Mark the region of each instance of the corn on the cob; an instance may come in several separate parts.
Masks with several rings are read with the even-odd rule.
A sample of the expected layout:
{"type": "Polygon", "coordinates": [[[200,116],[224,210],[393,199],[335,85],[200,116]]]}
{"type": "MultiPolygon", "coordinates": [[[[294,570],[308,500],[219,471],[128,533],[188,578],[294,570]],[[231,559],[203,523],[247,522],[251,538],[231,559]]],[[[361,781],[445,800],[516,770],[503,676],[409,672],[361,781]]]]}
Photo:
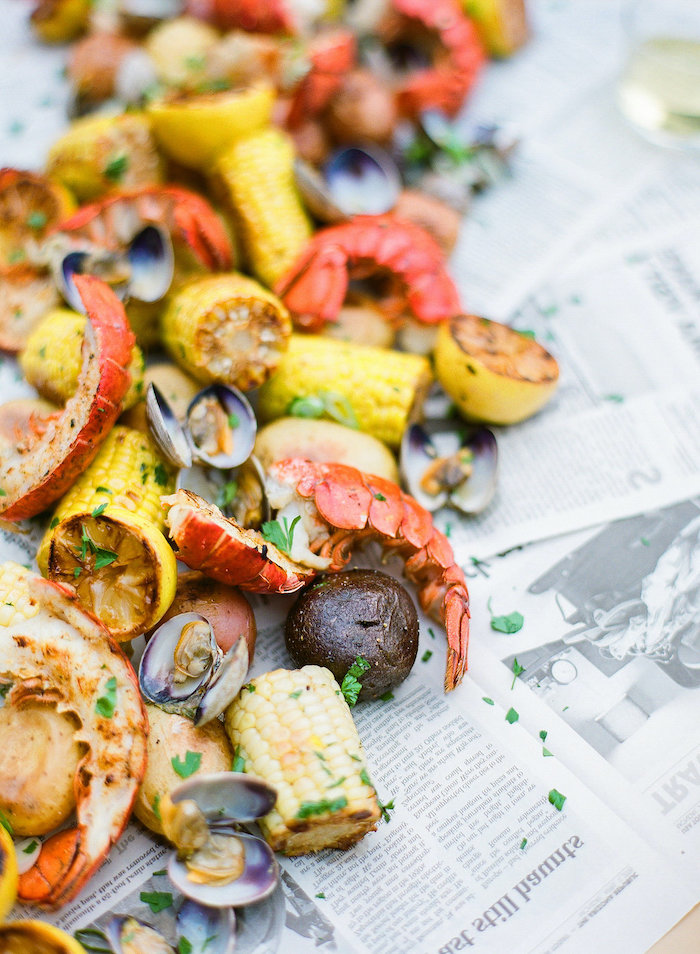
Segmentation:
{"type": "MultiPolygon", "coordinates": [[[[59,308],[50,311],[32,332],[20,357],[20,364],[26,379],[44,398],[62,406],[75,393],[82,364],[82,347],[86,320],[85,316],[69,309],[59,308]]],[[[131,407],[140,400],[143,394],[144,359],[138,346],[134,346],[129,371],[131,375],[131,384],[122,404],[125,409],[131,407]]]]}
{"type": "Polygon", "coordinates": [[[217,170],[227,190],[241,228],[244,250],[256,275],[270,288],[286,273],[298,256],[311,235],[311,224],[304,210],[295,186],[293,169],[294,148],[290,139],[278,129],[268,128],[237,141],[218,161],[217,170]]]}
{"type": "Polygon", "coordinates": [[[296,855],[329,847],[348,848],[375,827],[381,815],[374,789],[370,782],[362,746],[349,709],[332,674],[326,668],[306,666],[298,670],[276,670],[253,679],[226,711],[225,724],[236,753],[245,761],[245,771],[261,777],[277,790],[278,798],[274,810],[259,821],[261,831],[272,848],[288,855],[296,855]]]}
{"type": "Polygon", "coordinates": [[[279,299],[252,279],[236,273],[206,277],[190,282],[173,295],[162,317],[162,336],[164,345],[177,363],[186,371],[200,381],[225,383],[247,390],[263,383],[278,366],[291,334],[291,323],[288,312],[279,299]]]}
{"type": "Polygon", "coordinates": [[[47,175],[63,184],[73,192],[81,202],[89,201],[114,188],[129,189],[162,181],[162,164],[152,137],[148,120],[142,115],[131,113],[115,116],[88,116],[75,121],[64,135],[55,142],[50,150],[47,165],[47,175]]]}
{"type": "Polygon", "coordinates": [[[294,411],[292,404],[296,398],[317,397],[322,391],[341,394],[352,409],[359,429],[376,437],[391,447],[398,447],[410,417],[420,408],[432,380],[429,362],[425,357],[391,350],[342,342],[323,336],[292,334],[288,348],[275,375],[260,390],[259,413],[264,420],[274,419],[294,411]]]}
{"type": "Polygon", "coordinates": [[[0,564],[0,626],[10,626],[23,620],[27,620],[38,614],[40,608],[38,603],[31,597],[27,582],[30,572],[23,566],[13,561],[8,561],[0,564]]]}
{"type": "Polygon", "coordinates": [[[43,575],[74,587],[82,604],[96,615],[120,641],[132,639],[156,623],[172,602],[175,593],[177,570],[175,557],[163,533],[164,523],[159,496],[174,489],[173,471],[159,456],[145,434],[118,425],[111,432],[93,462],[60,502],[38,551],[37,560],[43,575]]]}

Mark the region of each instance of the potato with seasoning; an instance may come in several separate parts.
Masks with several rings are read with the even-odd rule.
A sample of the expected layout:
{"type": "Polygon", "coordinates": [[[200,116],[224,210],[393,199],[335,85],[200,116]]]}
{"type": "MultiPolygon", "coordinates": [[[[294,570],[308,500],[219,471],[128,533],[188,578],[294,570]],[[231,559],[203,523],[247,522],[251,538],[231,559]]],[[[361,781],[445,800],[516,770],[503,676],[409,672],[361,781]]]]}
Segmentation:
{"type": "Polygon", "coordinates": [[[288,615],[285,631],[285,643],[296,666],[315,665],[327,667],[340,683],[359,655],[371,666],[361,677],[362,689],[358,696],[360,700],[376,699],[408,677],[417,654],[419,629],[416,609],[407,590],[393,578],[377,570],[357,569],[331,575],[314,584],[299,597],[288,615]]]}
{"type": "Polygon", "coordinates": [[[146,827],[157,834],[164,834],[158,812],[160,800],[185,779],[195,774],[213,773],[232,770],[233,753],[222,723],[216,720],[196,728],[191,720],[174,713],[168,713],[154,705],[146,704],[149,725],[147,770],[137,796],[134,808],[135,815],[146,827]]]}

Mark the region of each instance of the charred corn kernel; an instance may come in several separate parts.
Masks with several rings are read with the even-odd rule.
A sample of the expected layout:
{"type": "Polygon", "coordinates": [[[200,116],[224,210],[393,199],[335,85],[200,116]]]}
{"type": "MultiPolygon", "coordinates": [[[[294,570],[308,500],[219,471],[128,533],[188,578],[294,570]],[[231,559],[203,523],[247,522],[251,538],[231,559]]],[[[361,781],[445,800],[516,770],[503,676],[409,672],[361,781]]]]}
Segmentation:
{"type": "Polygon", "coordinates": [[[262,384],[277,368],[286,349],[291,331],[290,317],[282,302],[272,293],[252,279],[236,273],[203,277],[187,284],[171,297],[162,318],[162,341],[174,360],[187,372],[202,382],[220,382],[247,390],[262,384]]]}
{"type": "Polygon", "coordinates": [[[275,808],[259,822],[260,829],[271,847],[288,855],[296,855],[329,847],[348,848],[376,826],[380,812],[375,792],[370,782],[364,753],[350,710],[333,676],[326,668],[306,666],[298,670],[279,669],[252,679],[226,711],[225,724],[236,754],[244,759],[246,772],[259,776],[276,789],[278,796],[275,808]]]}
{"type": "Polygon", "coordinates": [[[0,565],[0,625],[9,626],[21,621],[30,619],[39,612],[39,604],[31,597],[27,582],[30,572],[23,566],[13,561],[8,561],[0,565]]]}
{"type": "Polygon", "coordinates": [[[46,43],[64,43],[69,42],[77,37],[87,29],[92,4],[92,0],[40,0],[39,4],[32,13],[30,18],[33,29],[39,38],[46,43]]]}
{"type": "Polygon", "coordinates": [[[154,134],[162,150],[170,157],[188,168],[208,171],[217,158],[236,140],[270,124],[275,97],[274,88],[266,83],[246,89],[182,97],[172,100],[155,100],[147,108],[154,134]]]}
{"type": "Polygon", "coordinates": [[[343,342],[325,336],[292,334],[287,351],[276,373],[260,390],[259,411],[262,419],[271,420],[295,412],[293,404],[297,398],[318,399],[319,395],[339,395],[351,410],[355,425],[361,430],[383,441],[391,447],[398,447],[408,422],[420,408],[432,380],[430,365],[425,357],[386,349],[343,342]]]}
{"type": "Polygon", "coordinates": [[[111,432],[92,463],[60,502],[39,548],[36,560],[43,575],[74,587],[82,604],[96,615],[120,641],[131,639],[153,626],[168,608],[175,595],[177,570],[175,557],[163,533],[164,523],[159,497],[174,490],[174,474],[145,434],[119,425],[111,432]]]}
{"type": "Polygon", "coordinates": [[[89,201],[112,189],[126,189],[162,182],[162,164],[152,136],[148,119],[138,113],[126,113],[115,116],[88,116],[75,121],[64,135],[57,140],[50,149],[46,171],[48,176],[58,181],[74,192],[80,201],[89,201]]]}
{"type": "MultiPolygon", "coordinates": [[[[52,309],[31,333],[20,357],[20,365],[29,384],[36,388],[40,395],[61,406],[75,393],[82,364],[82,347],[86,320],[85,316],[69,309],[52,309]]],[[[131,407],[143,397],[144,361],[139,346],[134,346],[131,363],[128,369],[131,375],[131,384],[123,403],[124,409],[131,407]]]]}
{"type": "Polygon", "coordinates": [[[244,250],[256,275],[271,288],[291,266],[311,236],[311,224],[303,208],[295,185],[293,168],[294,148],[290,139],[278,129],[268,128],[238,141],[222,155],[217,165],[217,171],[225,186],[241,229],[244,250]]]}

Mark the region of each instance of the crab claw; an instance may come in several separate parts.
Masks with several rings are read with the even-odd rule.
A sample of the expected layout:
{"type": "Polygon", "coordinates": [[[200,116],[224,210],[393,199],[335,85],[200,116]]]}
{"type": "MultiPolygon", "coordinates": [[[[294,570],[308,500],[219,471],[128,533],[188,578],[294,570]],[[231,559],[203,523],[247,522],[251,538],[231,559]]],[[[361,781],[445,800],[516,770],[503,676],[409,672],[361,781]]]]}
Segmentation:
{"type": "Polygon", "coordinates": [[[130,384],[129,364],[135,340],[122,305],[107,285],[92,276],[84,275],[74,279],[89,318],[82,350],[82,368],[76,393],[67,403],[61,415],[49,422],[43,433],[28,434],[23,441],[3,455],[0,461],[0,515],[5,519],[14,521],[33,516],[44,510],[65,492],[95,456],[121,411],[121,403],[130,384]]]}

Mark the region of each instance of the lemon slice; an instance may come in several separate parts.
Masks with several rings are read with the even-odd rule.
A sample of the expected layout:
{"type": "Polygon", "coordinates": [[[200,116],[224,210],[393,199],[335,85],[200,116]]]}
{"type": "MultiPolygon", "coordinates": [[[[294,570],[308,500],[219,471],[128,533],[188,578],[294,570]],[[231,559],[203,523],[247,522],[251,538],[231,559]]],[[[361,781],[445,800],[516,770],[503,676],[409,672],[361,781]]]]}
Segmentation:
{"type": "Polygon", "coordinates": [[[227,91],[194,96],[186,95],[173,100],[153,101],[147,109],[153,132],[162,150],[171,158],[187,167],[207,171],[217,157],[236,140],[268,125],[270,121],[275,95],[272,86],[261,84],[248,89],[227,91]]]}
{"type": "Polygon", "coordinates": [[[44,922],[36,920],[28,920],[0,926],[0,951],[4,954],[57,954],[85,954],[85,948],[75,939],[58,928],[44,922]]]}
{"type": "Polygon", "coordinates": [[[48,543],[48,553],[39,551],[39,566],[46,560],[48,578],[74,587],[81,604],[103,622],[118,641],[126,641],[136,637],[153,626],[169,607],[175,595],[177,574],[176,558],[162,532],[143,516],[115,504],[109,508],[109,513],[95,517],[88,512],[74,514],[60,521],[48,543]]]}
{"type": "Polygon", "coordinates": [[[508,425],[522,421],[536,413],[553,395],[558,383],[559,369],[555,358],[537,342],[501,323],[472,315],[459,315],[441,324],[434,351],[436,376],[444,389],[456,403],[461,413],[469,419],[495,425],[508,425]]]}
{"type": "Polygon", "coordinates": [[[17,862],[13,840],[5,827],[0,824],[0,921],[3,921],[14,905],[17,896],[18,882],[18,873],[17,862]]]}

